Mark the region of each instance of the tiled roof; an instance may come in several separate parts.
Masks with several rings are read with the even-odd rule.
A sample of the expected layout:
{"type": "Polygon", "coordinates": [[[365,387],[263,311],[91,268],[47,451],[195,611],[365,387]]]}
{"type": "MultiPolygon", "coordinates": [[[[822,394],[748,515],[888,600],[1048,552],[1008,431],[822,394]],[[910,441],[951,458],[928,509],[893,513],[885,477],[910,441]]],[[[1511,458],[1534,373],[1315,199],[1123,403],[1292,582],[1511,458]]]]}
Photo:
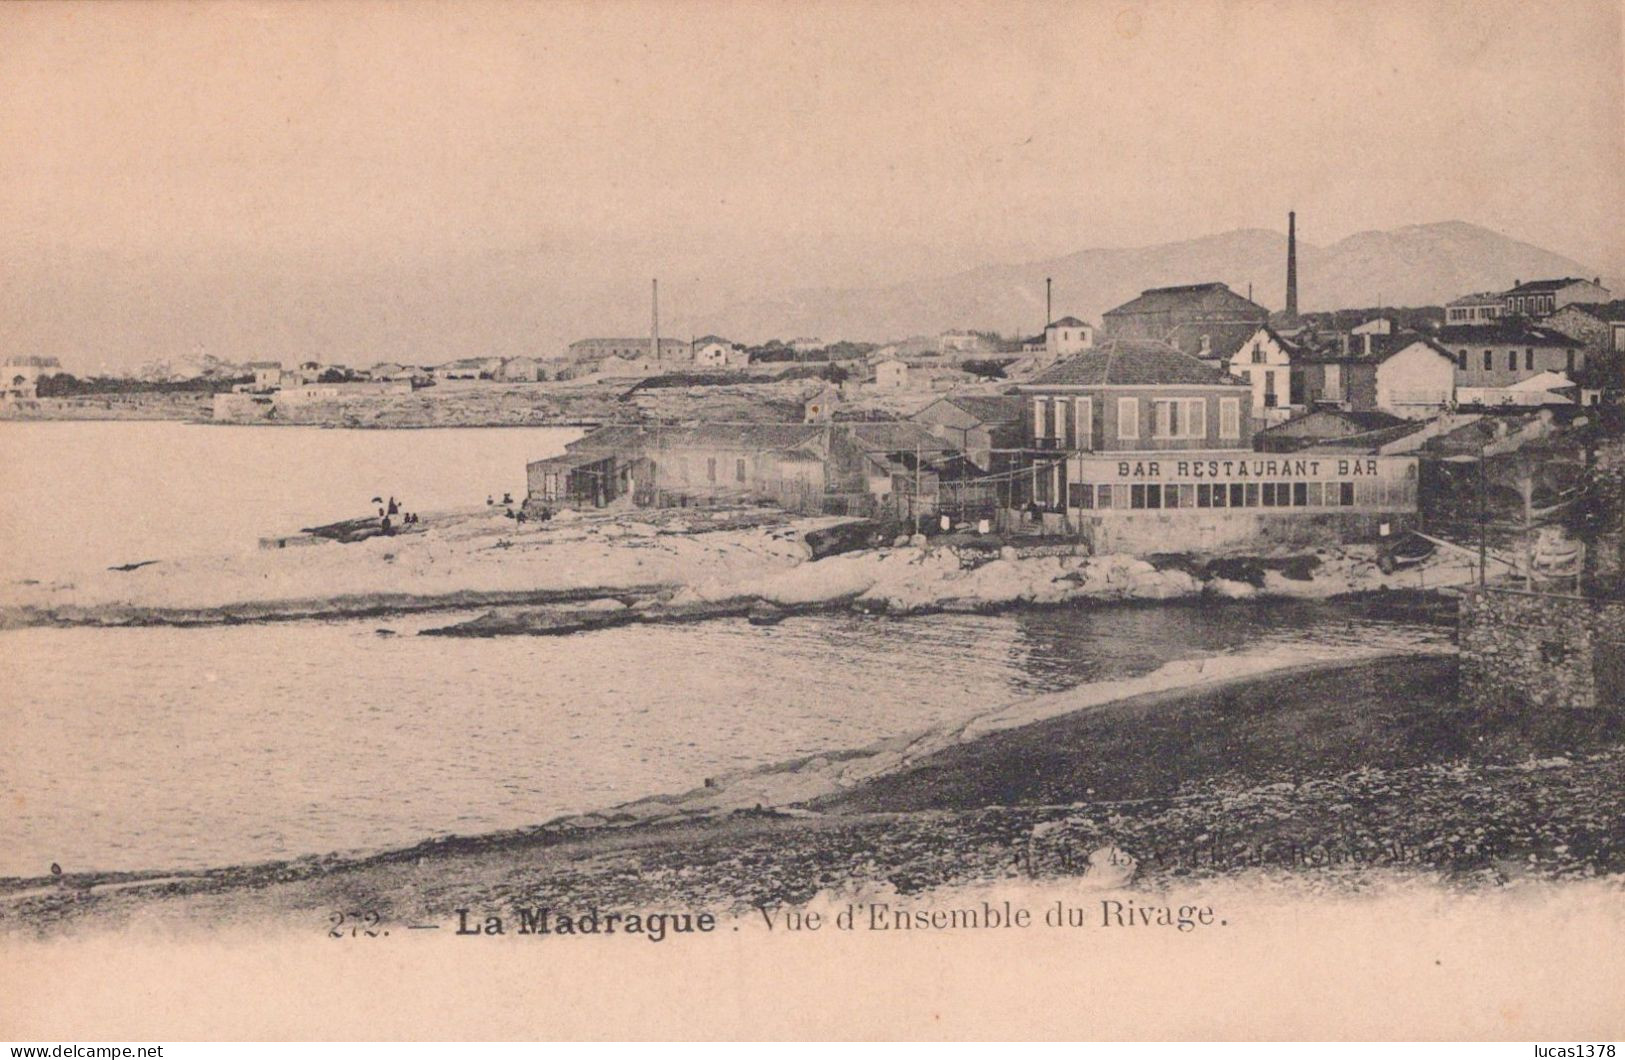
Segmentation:
{"type": "Polygon", "coordinates": [[[1168,343],[1183,353],[1207,359],[1230,360],[1257,332],[1261,323],[1253,321],[1236,321],[1232,322],[1197,322],[1177,325],[1168,337],[1168,343]],[[1202,353],[1202,340],[1205,335],[1208,340],[1207,353],[1202,353]]]}
{"type": "Polygon", "coordinates": [[[1531,281],[1519,284],[1508,291],[1506,295],[1518,295],[1542,293],[1551,293],[1573,284],[1589,282],[1582,278],[1570,277],[1566,278],[1531,281]]]}
{"type": "Polygon", "coordinates": [[[1267,309],[1231,291],[1224,283],[1210,282],[1199,284],[1147,289],[1138,297],[1107,312],[1106,316],[1169,312],[1175,309],[1196,307],[1207,310],[1222,309],[1243,309],[1255,311],[1263,318],[1267,318],[1267,309]]]}
{"type": "Polygon", "coordinates": [[[948,395],[945,400],[985,423],[1007,423],[1020,421],[1024,415],[1023,403],[1019,397],[1008,395],[948,395]]]}
{"type": "Polygon", "coordinates": [[[1581,310],[1600,320],[1610,322],[1625,322],[1625,298],[1604,303],[1572,303],[1562,308],[1581,310]]]}
{"type": "Polygon", "coordinates": [[[665,447],[702,447],[746,449],[756,451],[799,448],[822,444],[825,427],[820,425],[757,423],[711,423],[691,426],[669,427],[642,425],[609,425],[592,432],[568,447],[572,452],[651,449],[665,447]]]}
{"type": "Polygon", "coordinates": [[[908,421],[879,421],[875,422],[856,422],[836,425],[835,429],[845,432],[863,449],[869,451],[898,451],[919,449],[927,452],[952,451],[955,447],[941,439],[919,424],[908,421]]]}
{"type": "Polygon", "coordinates": [[[1400,332],[1388,335],[1372,334],[1350,335],[1346,354],[1340,337],[1332,337],[1329,342],[1304,350],[1297,359],[1310,363],[1354,363],[1375,364],[1383,362],[1407,348],[1419,342],[1454,360],[1454,356],[1431,337],[1415,332],[1400,332]],[[1366,339],[1370,340],[1368,353],[1366,339]]]}
{"type": "Polygon", "coordinates": [[[1028,386],[1063,385],[1075,386],[1212,385],[1247,386],[1244,381],[1208,366],[1199,360],[1163,343],[1129,339],[1110,339],[1093,349],[1060,362],[1033,379],[1028,386]]]}
{"type": "Polygon", "coordinates": [[[1436,333],[1440,342],[1451,344],[1464,343],[1468,345],[1482,343],[1536,346],[1579,347],[1578,342],[1552,329],[1524,325],[1516,323],[1448,326],[1436,333]]]}
{"type": "Polygon", "coordinates": [[[1463,296],[1446,304],[1450,307],[1478,306],[1487,305],[1499,305],[1503,300],[1505,296],[1502,292],[1480,292],[1463,296]]]}

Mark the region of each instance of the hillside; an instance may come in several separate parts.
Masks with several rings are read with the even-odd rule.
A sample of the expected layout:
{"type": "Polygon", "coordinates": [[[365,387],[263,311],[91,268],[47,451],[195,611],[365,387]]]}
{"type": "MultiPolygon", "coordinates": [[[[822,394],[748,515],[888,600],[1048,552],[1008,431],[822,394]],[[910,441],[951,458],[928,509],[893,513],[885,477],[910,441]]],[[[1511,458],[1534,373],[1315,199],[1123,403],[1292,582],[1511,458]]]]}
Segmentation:
{"type": "MultiPolygon", "coordinates": [[[[936,332],[953,326],[1032,333],[1044,322],[1044,278],[1055,279],[1055,314],[1071,313],[1098,323],[1102,312],[1153,286],[1219,280],[1244,295],[1252,285],[1255,300],[1274,310],[1284,305],[1286,238],[1284,232],[1244,229],[1186,241],[1138,248],[1085,250],[1062,257],[1022,264],[989,266],[946,276],[879,288],[799,290],[777,298],[738,303],[701,319],[700,327],[744,342],[795,334],[873,340],[936,332]]],[[[1517,280],[1548,276],[1593,276],[1596,270],[1565,257],[1462,221],[1357,233],[1324,247],[1299,239],[1300,308],[1306,311],[1375,304],[1396,305],[1440,304],[1466,292],[1509,287],[1517,280]]]]}

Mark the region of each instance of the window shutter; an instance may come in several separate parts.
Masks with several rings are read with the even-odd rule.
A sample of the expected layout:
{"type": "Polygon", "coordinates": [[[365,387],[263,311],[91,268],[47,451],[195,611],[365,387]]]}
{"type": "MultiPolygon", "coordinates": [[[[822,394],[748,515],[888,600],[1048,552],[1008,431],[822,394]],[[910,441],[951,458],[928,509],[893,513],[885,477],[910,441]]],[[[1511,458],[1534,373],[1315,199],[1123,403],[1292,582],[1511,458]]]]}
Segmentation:
{"type": "Polygon", "coordinates": [[[1085,396],[1076,399],[1075,415],[1077,439],[1076,448],[1081,449],[1092,449],[1092,397],[1085,396]]]}
{"type": "Polygon", "coordinates": [[[1187,432],[1191,437],[1200,438],[1205,438],[1207,434],[1206,415],[1206,399],[1196,399],[1190,403],[1188,408],[1189,420],[1187,432]]]}
{"type": "Polygon", "coordinates": [[[1139,417],[1139,402],[1137,398],[1118,398],[1118,438],[1123,439],[1137,439],[1140,433],[1138,421],[1139,417]]]}

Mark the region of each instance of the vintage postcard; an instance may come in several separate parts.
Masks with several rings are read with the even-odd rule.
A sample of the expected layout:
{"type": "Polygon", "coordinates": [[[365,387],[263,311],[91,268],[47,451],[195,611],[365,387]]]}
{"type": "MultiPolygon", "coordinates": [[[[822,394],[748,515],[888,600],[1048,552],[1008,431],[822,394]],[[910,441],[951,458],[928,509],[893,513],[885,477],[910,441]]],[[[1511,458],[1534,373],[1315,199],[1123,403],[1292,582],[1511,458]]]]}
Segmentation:
{"type": "Polygon", "coordinates": [[[307,1040],[751,1039],[1618,1040],[1625,1026],[1625,11],[1616,0],[1322,0],[243,2],[5,5],[0,15],[0,1039],[21,1043],[307,1040]]]}

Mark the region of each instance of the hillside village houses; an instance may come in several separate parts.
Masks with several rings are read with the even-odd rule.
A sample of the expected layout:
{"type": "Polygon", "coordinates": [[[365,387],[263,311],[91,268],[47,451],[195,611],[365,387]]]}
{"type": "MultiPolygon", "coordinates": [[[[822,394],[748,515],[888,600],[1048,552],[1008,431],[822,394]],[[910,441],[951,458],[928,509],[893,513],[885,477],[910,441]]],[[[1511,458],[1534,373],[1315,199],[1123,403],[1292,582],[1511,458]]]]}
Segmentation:
{"type": "Polygon", "coordinates": [[[899,389],[907,387],[909,383],[909,366],[903,361],[895,357],[885,357],[873,362],[870,366],[874,374],[874,387],[881,389],[899,389]]]}
{"type": "Polygon", "coordinates": [[[1540,319],[1571,303],[1604,303],[1611,299],[1610,291],[1600,284],[1600,277],[1589,280],[1571,277],[1525,282],[1516,280],[1513,287],[1504,294],[1504,315],[1540,319]]]}
{"type": "Polygon", "coordinates": [[[1482,292],[1464,296],[1446,304],[1446,325],[1478,325],[1494,323],[1502,317],[1505,311],[1506,298],[1504,292],[1482,292]]]}

